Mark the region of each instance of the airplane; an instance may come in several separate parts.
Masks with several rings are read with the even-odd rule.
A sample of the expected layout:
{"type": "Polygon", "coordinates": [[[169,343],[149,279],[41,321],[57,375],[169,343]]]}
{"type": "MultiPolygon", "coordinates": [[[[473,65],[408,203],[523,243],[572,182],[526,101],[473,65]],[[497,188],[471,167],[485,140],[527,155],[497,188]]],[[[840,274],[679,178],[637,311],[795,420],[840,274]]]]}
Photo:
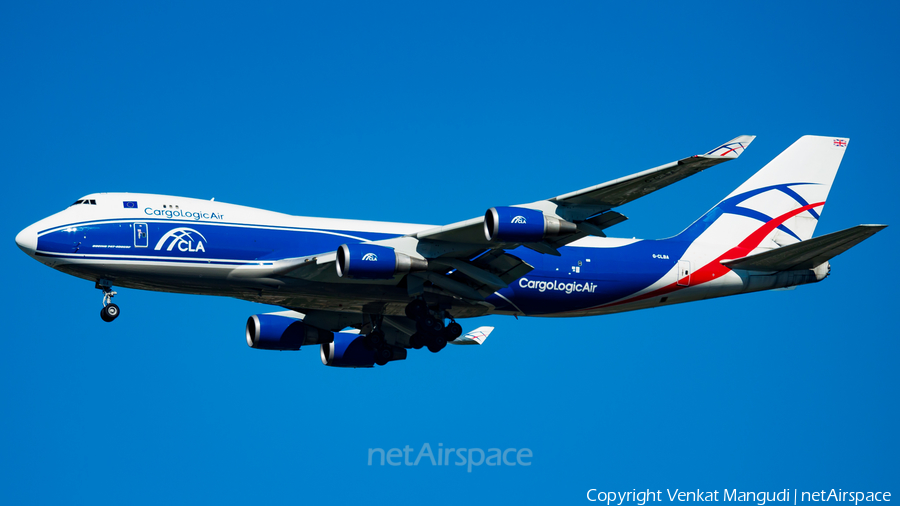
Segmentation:
{"type": "Polygon", "coordinates": [[[489,208],[483,216],[443,226],[294,216],[214,201],[152,194],[100,193],[84,196],[66,209],[23,229],[15,243],[32,258],[64,273],[92,281],[103,293],[102,319],[110,323],[120,315],[113,287],[232,297],[283,307],[286,311],[250,316],[244,331],[250,348],[285,351],[319,344],[322,363],[335,367],[371,367],[408,358],[408,350],[426,347],[436,354],[448,344],[481,345],[494,327],[480,327],[466,334],[456,320],[492,314],[543,317],[576,317],[608,314],[819,282],[830,274],[830,259],[883,229],[887,225],[863,225],[812,238],[849,138],[803,136],[679,234],[666,239],[646,240],[607,237],[605,230],[628,219],[613,209],[742,154],[756,136],[739,136],[707,152],[556,197],[525,204],[489,208]]]}

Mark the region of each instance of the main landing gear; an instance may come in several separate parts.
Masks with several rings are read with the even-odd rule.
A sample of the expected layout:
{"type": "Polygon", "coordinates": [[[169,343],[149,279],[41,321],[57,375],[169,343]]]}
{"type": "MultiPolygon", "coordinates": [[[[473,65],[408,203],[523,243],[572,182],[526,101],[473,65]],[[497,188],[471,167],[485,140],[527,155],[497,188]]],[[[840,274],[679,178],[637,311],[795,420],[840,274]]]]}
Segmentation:
{"type": "MultiPolygon", "coordinates": [[[[462,335],[462,328],[446,311],[429,309],[424,299],[415,299],[406,308],[406,315],[416,322],[417,331],[410,337],[410,346],[415,349],[426,347],[434,354],[445,348],[448,342],[462,335]],[[450,318],[450,323],[445,326],[444,319],[450,318]]],[[[375,363],[383,366],[395,358],[396,347],[386,342],[384,330],[382,330],[383,316],[379,315],[370,315],[372,330],[363,336],[363,344],[367,349],[375,351],[375,363]]]]}
{"type": "Polygon", "coordinates": [[[380,366],[386,365],[393,357],[394,353],[391,345],[387,344],[383,330],[381,328],[383,319],[380,315],[373,318],[373,329],[363,337],[363,344],[367,349],[375,351],[375,363],[380,366]]]}
{"type": "Polygon", "coordinates": [[[448,341],[455,339],[462,334],[462,327],[443,310],[431,311],[423,299],[415,299],[405,308],[406,316],[416,322],[417,332],[410,337],[410,344],[413,349],[420,349],[426,346],[432,353],[437,353],[445,347],[448,341]],[[445,326],[444,317],[450,318],[451,322],[445,326]]]}
{"type": "Polygon", "coordinates": [[[103,279],[97,281],[95,287],[102,290],[104,294],[103,299],[103,307],[100,314],[102,320],[106,322],[111,322],[119,316],[120,312],[119,307],[110,301],[118,293],[112,290],[112,286],[110,281],[103,279]]]}

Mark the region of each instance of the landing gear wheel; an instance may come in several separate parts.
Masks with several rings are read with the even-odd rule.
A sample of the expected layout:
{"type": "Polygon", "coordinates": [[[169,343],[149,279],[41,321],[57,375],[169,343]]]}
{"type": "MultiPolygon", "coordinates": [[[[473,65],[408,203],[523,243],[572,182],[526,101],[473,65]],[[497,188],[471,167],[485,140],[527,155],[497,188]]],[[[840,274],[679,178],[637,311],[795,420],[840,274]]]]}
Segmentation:
{"type": "Polygon", "coordinates": [[[440,336],[432,336],[428,341],[427,347],[432,353],[436,353],[442,350],[447,344],[447,340],[440,336]]]}
{"type": "Polygon", "coordinates": [[[425,344],[425,340],[421,334],[417,332],[413,334],[410,338],[410,344],[412,348],[417,350],[422,348],[425,344]]]}
{"type": "Polygon", "coordinates": [[[101,310],[101,319],[106,322],[110,322],[117,318],[120,314],[119,307],[115,304],[111,303],[112,298],[116,295],[116,292],[112,290],[112,282],[106,279],[98,279],[94,287],[103,291],[103,307],[101,310]]]}
{"type": "Polygon", "coordinates": [[[434,317],[429,314],[424,317],[421,322],[423,329],[430,333],[440,333],[444,328],[444,324],[442,320],[434,317]]]}
{"type": "Polygon", "coordinates": [[[448,340],[452,340],[457,338],[462,335],[462,326],[454,321],[449,324],[446,329],[448,336],[448,340]]]}
{"type": "Polygon", "coordinates": [[[106,322],[111,322],[119,316],[120,312],[119,307],[115,304],[109,304],[101,309],[101,319],[106,322]]]}
{"type": "Polygon", "coordinates": [[[387,364],[393,356],[393,350],[388,346],[383,346],[375,349],[375,363],[379,365],[379,366],[383,366],[387,364]]]}

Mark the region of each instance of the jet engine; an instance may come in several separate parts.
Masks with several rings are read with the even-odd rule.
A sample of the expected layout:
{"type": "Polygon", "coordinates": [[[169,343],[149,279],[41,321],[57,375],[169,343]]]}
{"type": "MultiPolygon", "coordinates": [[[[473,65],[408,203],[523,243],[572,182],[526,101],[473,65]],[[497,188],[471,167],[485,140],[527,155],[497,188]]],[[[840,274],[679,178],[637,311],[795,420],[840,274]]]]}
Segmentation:
{"type": "MultiPolygon", "coordinates": [[[[373,367],[375,363],[375,350],[367,349],[364,344],[364,336],[358,334],[344,333],[335,333],[333,342],[321,344],[320,352],[322,361],[325,366],[356,368],[366,368],[373,367]]],[[[391,347],[393,355],[388,361],[404,360],[407,358],[407,350],[399,347],[391,347]]]]}
{"type": "Polygon", "coordinates": [[[337,249],[336,269],[339,277],[362,279],[389,279],[396,275],[416,271],[424,271],[427,267],[427,260],[415,258],[388,247],[370,244],[343,244],[337,249]]]}
{"type": "Polygon", "coordinates": [[[302,320],[275,314],[258,314],[250,317],[247,322],[246,331],[247,343],[251,348],[269,350],[299,350],[302,345],[311,345],[332,342],[334,333],[307,325],[302,320]]]}
{"type": "Polygon", "coordinates": [[[570,234],[576,232],[577,228],[575,224],[556,217],[543,215],[542,211],[516,207],[493,207],[486,212],[484,220],[484,229],[486,240],[494,242],[503,242],[520,243],[539,242],[548,237],[570,234]]]}

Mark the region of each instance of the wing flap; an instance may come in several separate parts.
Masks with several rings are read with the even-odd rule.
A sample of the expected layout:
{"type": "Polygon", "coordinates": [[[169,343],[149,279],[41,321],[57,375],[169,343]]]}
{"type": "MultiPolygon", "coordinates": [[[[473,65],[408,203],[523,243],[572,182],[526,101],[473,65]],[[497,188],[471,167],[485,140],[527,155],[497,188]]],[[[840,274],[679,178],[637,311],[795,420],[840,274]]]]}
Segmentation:
{"type": "Polygon", "coordinates": [[[589,219],[577,224],[578,229],[586,235],[593,235],[601,237],[606,237],[604,230],[627,220],[628,218],[620,213],[614,211],[610,211],[589,219]]]}
{"type": "Polygon", "coordinates": [[[555,249],[571,243],[588,236],[606,237],[604,230],[627,220],[627,217],[615,211],[608,211],[602,214],[584,221],[577,224],[578,231],[576,233],[559,237],[554,240],[545,242],[548,246],[555,249]]]}
{"type": "Polygon", "coordinates": [[[737,259],[721,261],[722,264],[732,269],[737,269],[761,271],[777,271],[811,269],[840,254],[885,228],[887,225],[858,225],[858,226],[803,241],[762,253],[737,259]]]}
{"type": "Polygon", "coordinates": [[[472,279],[494,290],[505,288],[510,284],[498,276],[486,269],[478,267],[472,264],[459,259],[449,258],[439,258],[431,261],[432,264],[442,265],[453,268],[472,279]]]}
{"type": "Polygon", "coordinates": [[[471,263],[475,266],[492,272],[507,285],[532,271],[534,267],[526,262],[515,256],[500,250],[493,250],[475,259],[471,263]]]}
{"type": "Polygon", "coordinates": [[[483,301],[484,297],[478,291],[467,284],[456,280],[448,276],[432,272],[417,272],[408,275],[411,277],[418,278],[430,282],[434,285],[442,289],[463,299],[478,301],[483,301]]]}
{"type": "Polygon", "coordinates": [[[465,262],[461,260],[441,258],[435,261],[435,265],[445,266],[453,271],[441,273],[434,272],[422,273],[414,273],[409,276],[414,279],[431,282],[435,286],[464,299],[476,302],[483,301],[485,297],[506,286],[535,268],[517,257],[500,250],[492,250],[469,262],[465,262]]]}

